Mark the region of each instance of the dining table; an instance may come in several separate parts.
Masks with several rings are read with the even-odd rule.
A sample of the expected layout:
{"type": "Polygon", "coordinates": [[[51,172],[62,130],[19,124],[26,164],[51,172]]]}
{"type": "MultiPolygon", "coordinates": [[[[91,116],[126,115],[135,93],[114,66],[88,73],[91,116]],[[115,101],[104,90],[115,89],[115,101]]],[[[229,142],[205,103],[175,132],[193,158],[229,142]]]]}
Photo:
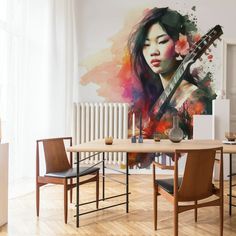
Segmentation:
{"type": "Polygon", "coordinates": [[[236,205],[232,204],[232,197],[234,197],[232,194],[232,176],[235,175],[232,171],[232,154],[236,154],[236,145],[223,143],[221,140],[198,140],[194,139],[188,140],[183,140],[178,143],[174,143],[167,139],[162,139],[158,142],[155,142],[154,139],[143,139],[143,142],[139,143],[139,142],[134,143],[129,139],[113,139],[112,145],[107,145],[104,139],[99,139],[87,142],[71,146],[67,148],[67,152],[72,152],[77,154],[77,159],[76,163],[77,167],[76,206],[76,224],[79,228],[79,216],[85,214],[104,209],[124,204],[126,205],[126,212],[129,213],[129,171],[128,160],[129,156],[128,153],[175,153],[176,150],[182,150],[201,149],[214,148],[218,147],[223,146],[223,154],[229,154],[229,195],[229,214],[231,215],[232,210],[232,206],[236,206],[236,205]],[[103,196],[101,200],[105,201],[104,200],[115,197],[125,196],[126,198],[125,202],[108,206],[84,213],[80,213],[79,206],[80,206],[79,201],[79,170],[80,162],[91,157],[85,157],[81,161],[80,154],[84,152],[89,153],[98,153],[102,153],[102,182],[103,196]],[[126,152],[126,164],[125,171],[123,172],[119,170],[118,171],[124,174],[126,178],[125,185],[126,185],[126,189],[125,193],[105,198],[105,163],[104,165],[105,158],[103,154],[107,152],[126,152]]]}

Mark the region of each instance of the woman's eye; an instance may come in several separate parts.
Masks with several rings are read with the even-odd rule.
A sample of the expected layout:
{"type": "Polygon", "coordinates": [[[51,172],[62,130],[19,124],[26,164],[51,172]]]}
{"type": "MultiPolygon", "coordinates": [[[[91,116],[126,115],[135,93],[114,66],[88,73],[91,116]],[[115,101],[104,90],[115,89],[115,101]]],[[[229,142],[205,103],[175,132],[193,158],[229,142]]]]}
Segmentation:
{"type": "Polygon", "coordinates": [[[160,41],[159,40],[159,44],[164,44],[168,42],[169,40],[170,39],[165,39],[160,41]]]}
{"type": "Polygon", "coordinates": [[[144,43],[144,46],[142,47],[147,47],[151,45],[148,43],[144,43]]]}

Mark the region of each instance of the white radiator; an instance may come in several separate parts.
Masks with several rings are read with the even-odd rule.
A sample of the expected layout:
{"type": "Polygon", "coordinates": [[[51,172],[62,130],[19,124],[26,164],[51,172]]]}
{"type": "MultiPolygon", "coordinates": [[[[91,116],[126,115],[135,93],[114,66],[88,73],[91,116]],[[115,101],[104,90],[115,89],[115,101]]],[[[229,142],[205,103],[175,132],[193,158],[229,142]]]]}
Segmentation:
{"type": "MultiPolygon", "coordinates": [[[[73,116],[73,139],[75,144],[79,144],[93,140],[98,139],[104,138],[108,136],[112,136],[114,138],[128,138],[128,115],[129,103],[87,103],[82,102],[80,103],[74,103],[73,116]]],[[[120,153],[105,153],[105,159],[107,164],[125,164],[125,153],[118,152],[120,153]]],[[[102,153],[91,158],[86,160],[86,163],[94,163],[98,161],[102,160],[102,153]]],[[[81,153],[81,159],[93,154],[94,153],[81,153]]]]}

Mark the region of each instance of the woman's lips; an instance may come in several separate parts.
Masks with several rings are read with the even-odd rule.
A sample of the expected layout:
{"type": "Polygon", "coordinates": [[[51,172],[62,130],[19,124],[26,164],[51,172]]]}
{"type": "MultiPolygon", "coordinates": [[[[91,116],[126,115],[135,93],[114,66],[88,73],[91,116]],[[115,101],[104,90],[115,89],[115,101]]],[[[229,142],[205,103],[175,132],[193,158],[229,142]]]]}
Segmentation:
{"type": "Polygon", "coordinates": [[[152,59],[151,62],[152,66],[157,67],[159,67],[161,62],[160,60],[156,59],[152,59]]]}

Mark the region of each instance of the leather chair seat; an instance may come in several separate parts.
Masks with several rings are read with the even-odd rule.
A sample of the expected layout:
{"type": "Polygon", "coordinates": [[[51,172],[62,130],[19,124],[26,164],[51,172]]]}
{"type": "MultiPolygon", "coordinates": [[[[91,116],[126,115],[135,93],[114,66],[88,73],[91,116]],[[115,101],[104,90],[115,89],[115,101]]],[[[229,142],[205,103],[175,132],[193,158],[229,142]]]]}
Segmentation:
{"type": "MultiPolygon", "coordinates": [[[[65,171],[57,172],[55,172],[45,174],[45,177],[49,177],[64,178],[72,178],[77,176],[77,168],[72,168],[65,171]]],[[[99,167],[87,168],[89,167],[80,167],[79,170],[79,176],[83,176],[91,174],[99,170],[99,167]]]]}
{"type": "MultiPolygon", "coordinates": [[[[175,193],[174,192],[174,180],[173,178],[171,179],[157,179],[155,180],[156,184],[157,184],[166,191],[171,194],[175,193]]],[[[179,188],[182,182],[182,179],[184,178],[178,178],[178,188],[179,188]]]]}

